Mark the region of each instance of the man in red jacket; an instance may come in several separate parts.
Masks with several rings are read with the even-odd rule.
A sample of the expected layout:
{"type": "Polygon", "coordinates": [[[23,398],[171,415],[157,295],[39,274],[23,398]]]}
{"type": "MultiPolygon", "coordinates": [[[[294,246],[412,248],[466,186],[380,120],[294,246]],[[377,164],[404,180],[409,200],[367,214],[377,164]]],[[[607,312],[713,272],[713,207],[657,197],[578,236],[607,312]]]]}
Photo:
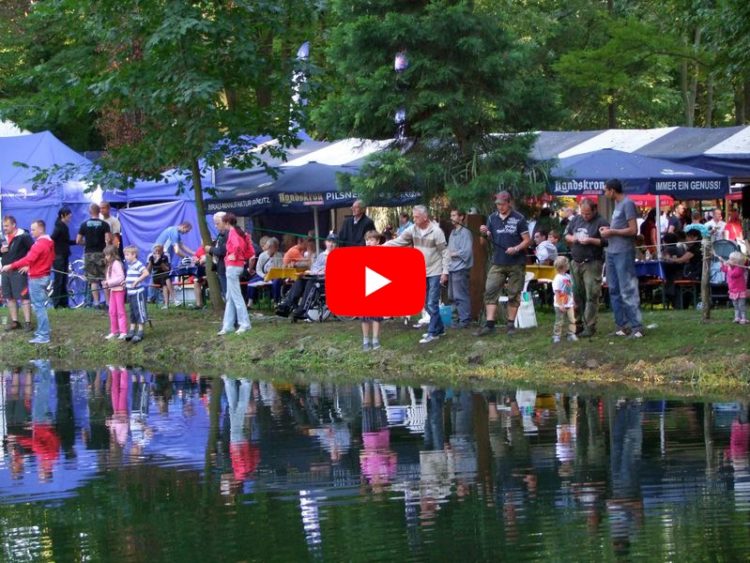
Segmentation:
{"type": "Polygon", "coordinates": [[[32,307],[37,318],[37,328],[33,338],[29,342],[33,344],[46,344],[50,342],[50,330],[47,312],[47,288],[50,278],[50,272],[55,255],[53,241],[45,232],[45,221],[38,219],[31,223],[31,234],[35,238],[35,242],[27,254],[22,258],[12,263],[3,266],[2,271],[18,270],[23,273],[28,273],[28,285],[32,307]]]}

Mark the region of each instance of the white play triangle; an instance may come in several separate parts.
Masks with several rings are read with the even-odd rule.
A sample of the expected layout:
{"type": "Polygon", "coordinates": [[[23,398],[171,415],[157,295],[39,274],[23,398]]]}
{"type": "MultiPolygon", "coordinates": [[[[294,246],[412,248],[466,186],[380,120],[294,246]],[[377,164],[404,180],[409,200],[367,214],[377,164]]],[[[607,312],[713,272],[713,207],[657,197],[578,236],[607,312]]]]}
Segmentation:
{"type": "Polygon", "coordinates": [[[392,283],[393,281],[381,275],[368,267],[365,267],[365,297],[369,296],[373,293],[392,283]]]}

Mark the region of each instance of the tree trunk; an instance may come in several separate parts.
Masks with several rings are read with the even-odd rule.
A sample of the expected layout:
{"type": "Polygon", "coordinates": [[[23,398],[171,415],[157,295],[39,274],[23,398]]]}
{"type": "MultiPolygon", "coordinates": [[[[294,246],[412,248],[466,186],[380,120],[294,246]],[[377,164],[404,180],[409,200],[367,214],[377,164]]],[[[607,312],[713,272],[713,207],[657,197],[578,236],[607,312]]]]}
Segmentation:
{"type": "MultiPolygon", "coordinates": [[[[205,204],[203,197],[200,169],[198,159],[194,158],[191,163],[192,178],[195,197],[197,217],[203,247],[210,245],[212,241],[206,218],[205,204]]],[[[218,278],[215,271],[211,268],[209,262],[210,256],[207,256],[206,269],[206,277],[208,284],[211,306],[212,310],[218,313],[222,311],[224,307],[222,300],[218,278]]]]}
{"type": "Polygon", "coordinates": [[[714,78],[712,73],[709,73],[707,81],[705,120],[705,127],[709,128],[712,127],[713,114],[714,82],[714,78]]]}

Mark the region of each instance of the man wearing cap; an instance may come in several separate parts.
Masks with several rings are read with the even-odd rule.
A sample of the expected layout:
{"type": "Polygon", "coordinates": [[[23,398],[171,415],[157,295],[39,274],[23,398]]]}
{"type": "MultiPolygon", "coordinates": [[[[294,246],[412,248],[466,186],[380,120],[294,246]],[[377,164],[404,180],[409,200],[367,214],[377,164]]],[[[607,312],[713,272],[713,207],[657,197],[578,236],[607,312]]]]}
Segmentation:
{"type": "Polygon", "coordinates": [[[286,317],[293,308],[293,317],[298,320],[306,317],[306,310],[305,305],[308,301],[311,292],[315,289],[317,278],[325,276],[325,271],[327,259],[330,253],[337,247],[338,241],[336,234],[330,232],[325,241],[325,251],[321,252],[307,271],[295,281],[282,302],[276,309],[276,314],[286,317]]]}
{"type": "Polygon", "coordinates": [[[495,333],[495,320],[499,295],[504,287],[508,297],[507,308],[507,334],[512,335],[515,331],[515,320],[525,279],[526,250],[531,242],[527,221],[523,215],[513,209],[511,194],[505,190],[495,196],[496,210],[488,218],[486,225],[480,226],[480,231],[493,245],[492,264],[487,276],[484,299],[486,312],[486,324],[476,332],[474,336],[487,336],[495,333]]]}

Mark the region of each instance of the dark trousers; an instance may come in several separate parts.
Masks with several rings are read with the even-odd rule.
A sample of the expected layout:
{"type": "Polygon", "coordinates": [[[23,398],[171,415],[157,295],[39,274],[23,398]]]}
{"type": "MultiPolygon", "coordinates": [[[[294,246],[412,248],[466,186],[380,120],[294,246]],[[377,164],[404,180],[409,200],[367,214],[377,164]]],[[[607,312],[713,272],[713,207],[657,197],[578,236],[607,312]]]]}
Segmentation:
{"type": "Polygon", "coordinates": [[[55,308],[68,308],[68,294],[67,287],[69,259],[63,256],[56,256],[53,262],[53,285],[52,302],[55,308]]]}

